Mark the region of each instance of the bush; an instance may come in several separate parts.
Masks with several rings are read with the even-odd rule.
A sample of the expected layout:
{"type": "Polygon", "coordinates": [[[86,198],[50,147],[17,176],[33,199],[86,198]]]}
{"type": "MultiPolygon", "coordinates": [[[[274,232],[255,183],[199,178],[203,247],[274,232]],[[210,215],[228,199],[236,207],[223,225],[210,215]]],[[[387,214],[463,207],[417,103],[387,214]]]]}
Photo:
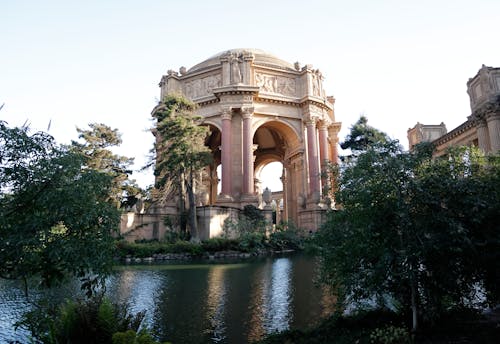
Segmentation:
{"type": "Polygon", "coordinates": [[[86,300],[69,301],[55,308],[46,304],[25,314],[20,322],[15,326],[25,328],[30,331],[36,342],[47,343],[71,343],[75,344],[112,343],[112,335],[118,331],[126,331],[137,332],[145,315],[145,311],[130,315],[127,304],[114,304],[101,294],[86,300]]]}
{"type": "Polygon", "coordinates": [[[303,244],[304,238],[300,235],[299,231],[295,226],[291,225],[286,225],[282,226],[277,226],[277,230],[270,234],[269,239],[269,245],[272,249],[277,250],[291,249],[294,250],[300,250],[303,248],[303,244]]]}
{"type": "Polygon", "coordinates": [[[168,250],[169,253],[189,253],[193,255],[200,255],[204,252],[203,251],[201,244],[197,243],[194,243],[186,241],[181,241],[179,240],[173,244],[169,245],[168,250]]]}
{"type": "MultiPolygon", "coordinates": [[[[115,333],[112,337],[112,344],[160,344],[160,342],[156,341],[151,335],[148,331],[142,330],[137,333],[133,330],[129,330],[125,332],[119,332],[115,333]]],[[[163,343],[167,344],[167,342],[163,343]]]]}
{"type": "Polygon", "coordinates": [[[393,325],[388,325],[388,326],[377,328],[370,333],[370,339],[371,343],[378,344],[399,344],[410,343],[410,336],[408,332],[405,328],[401,327],[397,327],[393,325]]]}
{"type": "Polygon", "coordinates": [[[240,251],[247,252],[249,252],[264,248],[266,244],[266,238],[265,234],[259,233],[253,233],[249,232],[251,233],[244,233],[240,235],[239,239],[239,243],[238,247],[240,251]]]}
{"type": "Polygon", "coordinates": [[[238,250],[239,248],[239,241],[235,239],[221,238],[211,238],[209,239],[204,241],[203,240],[201,244],[204,251],[209,252],[225,251],[232,250],[238,250]]]}
{"type": "Polygon", "coordinates": [[[174,243],[160,242],[138,243],[129,243],[125,241],[119,241],[116,243],[117,253],[119,257],[124,258],[127,256],[142,258],[151,257],[156,254],[177,253],[189,253],[193,255],[201,255],[203,252],[202,246],[199,244],[179,240],[174,243]]]}

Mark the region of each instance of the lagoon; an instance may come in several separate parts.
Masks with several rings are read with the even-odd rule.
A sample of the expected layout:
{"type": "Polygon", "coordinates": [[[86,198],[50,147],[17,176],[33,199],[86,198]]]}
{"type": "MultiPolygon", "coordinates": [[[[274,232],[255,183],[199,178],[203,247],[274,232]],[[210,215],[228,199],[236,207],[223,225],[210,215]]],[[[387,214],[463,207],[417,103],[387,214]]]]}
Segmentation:
{"type": "MultiPolygon", "coordinates": [[[[161,340],[176,343],[245,343],[255,341],[270,333],[296,328],[305,328],[315,324],[333,311],[333,299],[328,290],[317,283],[317,260],[313,257],[302,255],[290,255],[220,262],[210,261],[169,263],[153,265],[119,265],[107,281],[106,292],[113,301],[128,302],[133,312],[146,310],[145,325],[151,328],[161,340]]],[[[12,340],[26,341],[27,333],[20,331],[14,331],[12,325],[30,306],[18,284],[7,281],[0,281],[0,343],[12,340]]],[[[75,298],[80,294],[76,283],[70,283],[64,287],[48,291],[31,293],[31,298],[36,299],[46,295],[53,299],[75,298]]]]}

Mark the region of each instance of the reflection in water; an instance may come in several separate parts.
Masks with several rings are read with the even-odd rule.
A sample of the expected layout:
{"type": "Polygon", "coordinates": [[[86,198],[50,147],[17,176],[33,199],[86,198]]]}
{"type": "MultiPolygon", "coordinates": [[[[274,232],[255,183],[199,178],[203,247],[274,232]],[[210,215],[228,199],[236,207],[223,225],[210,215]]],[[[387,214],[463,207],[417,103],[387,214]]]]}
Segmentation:
{"type": "MultiPolygon", "coordinates": [[[[154,271],[142,271],[126,270],[112,276],[107,282],[107,287],[108,295],[114,300],[121,302],[127,302],[130,306],[130,311],[134,313],[141,311],[154,309],[157,302],[158,291],[162,285],[166,284],[165,278],[154,271]]],[[[146,312],[145,325],[150,326],[153,324],[152,312],[146,312]]]]}
{"type": "Polygon", "coordinates": [[[211,330],[212,334],[211,339],[215,342],[221,342],[225,337],[226,323],[225,325],[224,317],[226,298],[226,287],[224,279],[224,273],[226,269],[222,266],[215,266],[209,270],[208,276],[207,305],[207,315],[208,319],[211,324],[211,330]]]}
{"type": "Polygon", "coordinates": [[[291,263],[289,258],[279,258],[274,261],[272,268],[271,286],[269,292],[263,295],[268,295],[268,299],[264,301],[264,308],[265,312],[264,316],[266,333],[278,332],[288,329],[291,316],[290,311],[290,303],[291,299],[290,286],[290,281],[291,263]]]}
{"type": "MultiPolygon", "coordinates": [[[[243,264],[171,264],[144,266],[121,266],[107,282],[107,294],[113,301],[128,302],[133,312],[147,310],[147,325],[159,336],[158,340],[176,343],[245,343],[257,340],[269,333],[291,328],[303,328],[311,325],[332,310],[329,294],[315,284],[315,261],[309,257],[294,256],[282,258],[266,258],[243,264]]],[[[0,343],[6,339],[27,342],[10,327],[20,316],[18,309],[28,309],[29,305],[22,303],[19,289],[0,281],[0,343]],[[8,331],[5,336],[1,331],[8,331]]],[[[63,293],[59,290],[53,290],[54,299],[64,297],[73,298],[77,293],[77,282],[63,293]]]]}

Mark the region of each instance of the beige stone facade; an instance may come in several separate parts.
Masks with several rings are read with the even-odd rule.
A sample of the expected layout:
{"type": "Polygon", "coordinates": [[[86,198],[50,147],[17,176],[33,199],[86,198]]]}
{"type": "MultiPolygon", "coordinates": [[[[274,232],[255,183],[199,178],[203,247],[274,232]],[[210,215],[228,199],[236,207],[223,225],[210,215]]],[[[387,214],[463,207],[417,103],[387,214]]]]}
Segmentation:
{"type": "MultiPolygon", "coordinates": [[[[281,199],[283,220],[291,221],[307,230],[316,230],[326,208],[332,203],[322,192],[325,182],[319,175],[327,163],[337,161],[338,133],[342,124],[336,121],[334,113],[334,98],[326,95],[323,85],[323,74],[309,65],[292,64],[257,49],[235,49],[220,53],[188,69],[181,67],[178,72],[171,70],[160,80],[161,98],[169,94],[181,94],[198,104],[198,113],[202,118],[202,124],[210,127],[210,135],[206,143],[213,153],[214,163],[208,167],[199,194],[200,206],[242,209],[247,203],[263,208],[260,180],[263,166],[275,161],[283,163],[281,183],[283,188],[281,199]],[[221,193],[216,189],[220,179],[221,193]],[[221,174],[216,173],[220,164],[221,174]]],[[[174,215],[177,203],[173,201],[159,212],[174,215]]],[[[209,230],[209,236],[218,231],[215,224],[213,230],[209,230]]],[[[200,224],[211,223],[208,219],[200,219],[200,224]]],[[[202,211],[214,215],[213,211],[202,211]]]]}
{"type": "Polygon", "coordinates": [[[440,125],[423,125],[419,123],[414,127],[408,130],[409,149],[411,149],[417,144],[421,142],[432,142],[436,145],[435,155],[439,156],[445,153],[446,149],[451,146],[458,146],[463,145],[472,146],[476,146],[486,153],[496,153],[500,151],[500,68],[487,67],[483,65],[476,75],[467,82],[467,92],[470,98],[471,114],[466,121],[456,128],[446,133],[446,128],[442,122],[440,125]]]}

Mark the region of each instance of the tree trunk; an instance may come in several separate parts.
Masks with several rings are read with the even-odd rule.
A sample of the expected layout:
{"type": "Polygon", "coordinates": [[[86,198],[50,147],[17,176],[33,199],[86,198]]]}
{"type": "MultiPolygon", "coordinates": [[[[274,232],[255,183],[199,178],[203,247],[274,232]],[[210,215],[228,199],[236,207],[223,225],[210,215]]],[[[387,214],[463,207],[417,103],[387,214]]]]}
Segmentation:
{"type": "Polygon", "coordinates": [[[188,193],[189,203],[189,223],[191,230],[191,240],[197,242],[200,240],[199,237],[197,225],[196,202],[195,203],[194,176],[193,171],[190,171],[189,178],[188,182],[186,183],[188,193]]]}
{"type": "Polygon", "coordinates": [[[179,192],[179,221],[180,231],[185,233],[186,231],[185,211],[185,195],[186,193],[184,173],[181,173],[180,177],[179,178],[180,185],[179,192]]]}
{"type": "Polygon", "coordinates": [[[417,296],[417,292],[418,290],[416,284],[415,278],[412,276],[410,281],[411,285],[411,298],[412,318],[412,332],[414,333],[417,331],[418,327],[418,313],[417,296]]]}

